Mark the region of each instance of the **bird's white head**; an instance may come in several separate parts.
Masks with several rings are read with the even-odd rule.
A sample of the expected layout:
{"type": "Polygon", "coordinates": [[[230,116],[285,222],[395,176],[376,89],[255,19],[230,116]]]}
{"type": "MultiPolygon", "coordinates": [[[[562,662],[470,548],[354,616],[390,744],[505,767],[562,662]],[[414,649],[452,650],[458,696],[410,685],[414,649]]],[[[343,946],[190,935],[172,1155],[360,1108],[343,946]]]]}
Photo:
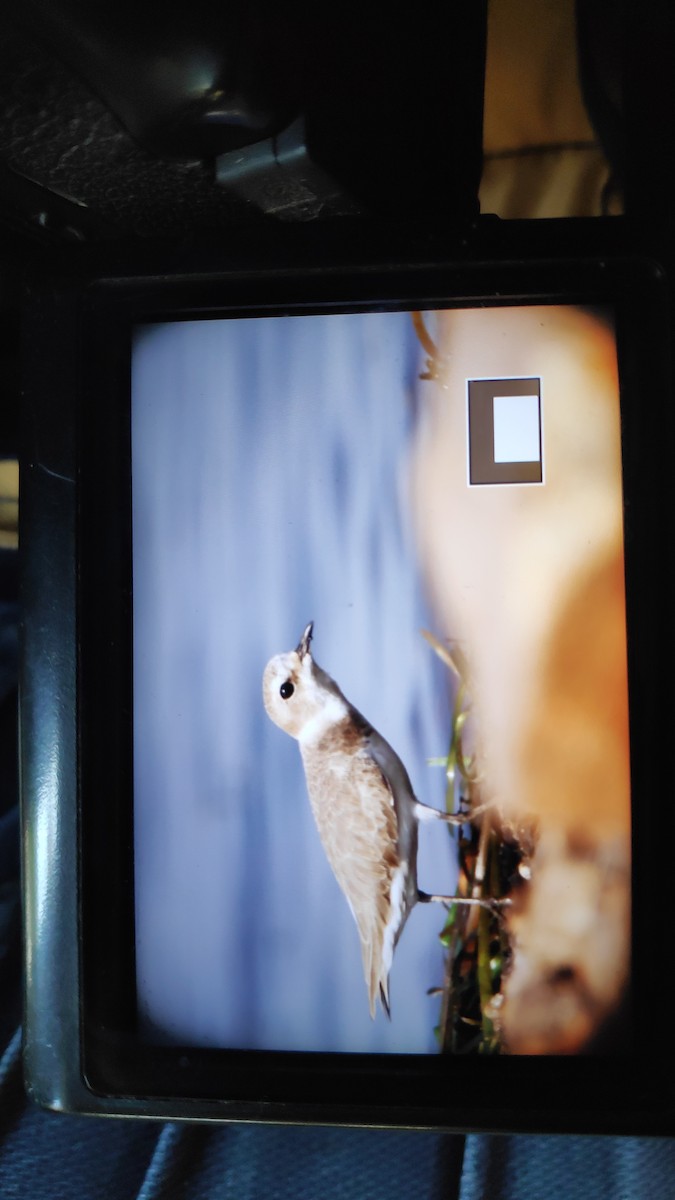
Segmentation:
{"type": "Polygon", "coordinates": [[[321,735],[332,724],[345,718],[348,712],[347,705],[336,684],[313,661],[310,649],[314,622],[309,622],[295,650],[274,656],[267,664],[263,677],[263,699],[265,708],[271,720],[291,736],[302,742],[313,740],[321,735]]]}

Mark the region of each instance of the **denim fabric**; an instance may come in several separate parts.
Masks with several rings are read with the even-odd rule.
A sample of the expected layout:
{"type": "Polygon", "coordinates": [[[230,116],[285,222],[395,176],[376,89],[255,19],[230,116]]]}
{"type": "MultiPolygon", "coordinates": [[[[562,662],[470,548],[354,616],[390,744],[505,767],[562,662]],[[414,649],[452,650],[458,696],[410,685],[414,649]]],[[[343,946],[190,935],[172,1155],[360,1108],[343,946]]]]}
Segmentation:
{"type": "Polygon", "coordinates": [[[673,1196],[673,1174],[675,1170],[675,1140],[613,1137],[537,1136],[501,1137],[482,1135],[468,1137],[458,1200],[587,1200],[665,1200],[673,1196]]]}

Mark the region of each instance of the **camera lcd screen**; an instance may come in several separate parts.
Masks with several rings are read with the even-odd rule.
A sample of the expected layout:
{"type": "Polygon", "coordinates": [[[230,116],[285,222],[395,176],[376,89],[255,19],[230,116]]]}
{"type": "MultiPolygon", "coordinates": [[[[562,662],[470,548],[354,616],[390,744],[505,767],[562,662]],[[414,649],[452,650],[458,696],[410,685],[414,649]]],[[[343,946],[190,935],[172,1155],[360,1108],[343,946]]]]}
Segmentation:
{"type": "Polygon", "coordinates": [[[132,354],[131,427],[133,602],[133,807],[136,1000],[140,1038],[148,1045],[246,1050],[435,1055],[440,1053],[585,1054],[625,1002],[630,980],[630,793],[620,406],[612,309],[541,305],[172,320],[135,325],[132,354]],[[465,815],[464,823],[438,820],[427,809],[465,815]]]}

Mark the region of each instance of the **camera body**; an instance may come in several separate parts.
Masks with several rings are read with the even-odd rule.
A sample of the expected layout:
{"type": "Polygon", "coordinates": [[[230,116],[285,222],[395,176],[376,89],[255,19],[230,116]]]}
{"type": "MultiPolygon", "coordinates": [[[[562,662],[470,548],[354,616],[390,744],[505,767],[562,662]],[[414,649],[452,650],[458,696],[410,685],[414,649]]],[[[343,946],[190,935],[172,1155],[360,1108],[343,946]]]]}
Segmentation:
{"type": "MultiPolygon", "coordinates": [[[[23,571],[22,768],[27,989],[24,1057],[29,1090],[37,1102],[68,1111],[174,1119],[263,1121],[550,1132],[670,1133],[673,1107],[669,1052],[648,1044],[638,1015],[654,1006],[661,968],[650,947],[666,937],[665,881],[657,863],[668,811],[660,676],[672,653],[670,545],[672,417],[668,409],[668,313],[663,270],[625,245],[611,222],[510,226],[484,219],[450,245],[422,232],[293,229],[269,246],[243,238],[235,255],[148,251],[124,265],[100,251],[29,287],[26,305],[26,450],[22,483],[23,571]],[[489,844],[517,882],[485,878],[479,899],[505,901],[500,911],[459,926],[483,973],[497,938],[503,950],[476,1038],[444,1038],[443,1005],[462,983],[452,936],[463,904],[416,905],[394,951],[390,1014],[369,1015],[357,930],[314,830],[297,748],[266,719],[260,690],[264,662],[291,647],[311,619],[317,661],[403,759],[418,801],[459,811],[473,796],[495,819],[469,854],[471,811],[454,843],[440,820],[420,824],[419,887],[475,899],[476,862],[466,891],[467,860],[489,844]],[[608,961],[594,984],[588,941],[576,959],[564,921],[546,926],[557,904],[587,930],[602,927],[608,961]],[[418,634],[421,620],[451,659],[451,670],[418,634]],[[541,970],[532,980],[523,968],[541,941],[541,970]],[[445,777],[425,762],[440,755],[445,777]]],[[[477,1019],[456,1010],[465,1031],[477,1019]]]]}

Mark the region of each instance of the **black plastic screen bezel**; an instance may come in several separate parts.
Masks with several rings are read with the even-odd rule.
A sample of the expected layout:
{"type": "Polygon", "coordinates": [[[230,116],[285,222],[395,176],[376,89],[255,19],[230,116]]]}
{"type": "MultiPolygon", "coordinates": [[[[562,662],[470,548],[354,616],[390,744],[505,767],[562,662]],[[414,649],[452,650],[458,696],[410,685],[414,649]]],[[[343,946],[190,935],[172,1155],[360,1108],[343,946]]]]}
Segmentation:
{"type": "MultiPolygon", "coordinates": [[[[52,852],[73,857],[77,889],[77,948],[72,950],[73,923],[65,934],[76,964],[78,1031],[61,1068],[72,1081],[56,1106],[133,1115],[542,1131],[653,1132],[672,1117],[671,1050],[662,1051],[655,1008],[663,982],[656,939],[665,922],[665,884],[657,863],[666,817],[667,763],[654,747],[667,746],[667,708],[658,698],[660,672],[670,678],[672,639],[667,607],[672,575],[672,484],[668,471],[672,442],[664,280],[655,265],[621,256],[543,256],[539,253],[505,261],[335,265],[321,272],[306,266],[270,271],[233,270],[114,276],[109,271],[65,291],[42,296],[40,322],[50,311],[73,360],[68,396],[58,384],[63,419],[71,426],[75,488],[70,489],[74,560],[64,551],[61,566],[71,569],[75,600],[75,759],[52,789],[52,802],[76,811],[77,845],[61,843],[52,852]],[[633,813],[633,948],[632,1005],[621,1054],[559,1058],[316,1055],[148,1046],[136,1037],[133,927],[132,616],[130,433],[130,331],[141,321],[219,316],[543,303],[609,305],[615,312],[621,388],[633,813]]],[[[33,528],[40,520],[39,484],[28,507],[33,528]]],[[[38,879],[45,862],[28,848],[38,879]]],[[[59,579],[33,581],[31,587],[59,587],[59,579]]],[[[35,1088],[49,1104],[48,1083],[35,1088]]],[[[28,1029],[35,1062],[41,1057],[28,1029]]],[[[38,1009],[32,1007],[34,1030],[39,1027],[38,1009]]]]}

